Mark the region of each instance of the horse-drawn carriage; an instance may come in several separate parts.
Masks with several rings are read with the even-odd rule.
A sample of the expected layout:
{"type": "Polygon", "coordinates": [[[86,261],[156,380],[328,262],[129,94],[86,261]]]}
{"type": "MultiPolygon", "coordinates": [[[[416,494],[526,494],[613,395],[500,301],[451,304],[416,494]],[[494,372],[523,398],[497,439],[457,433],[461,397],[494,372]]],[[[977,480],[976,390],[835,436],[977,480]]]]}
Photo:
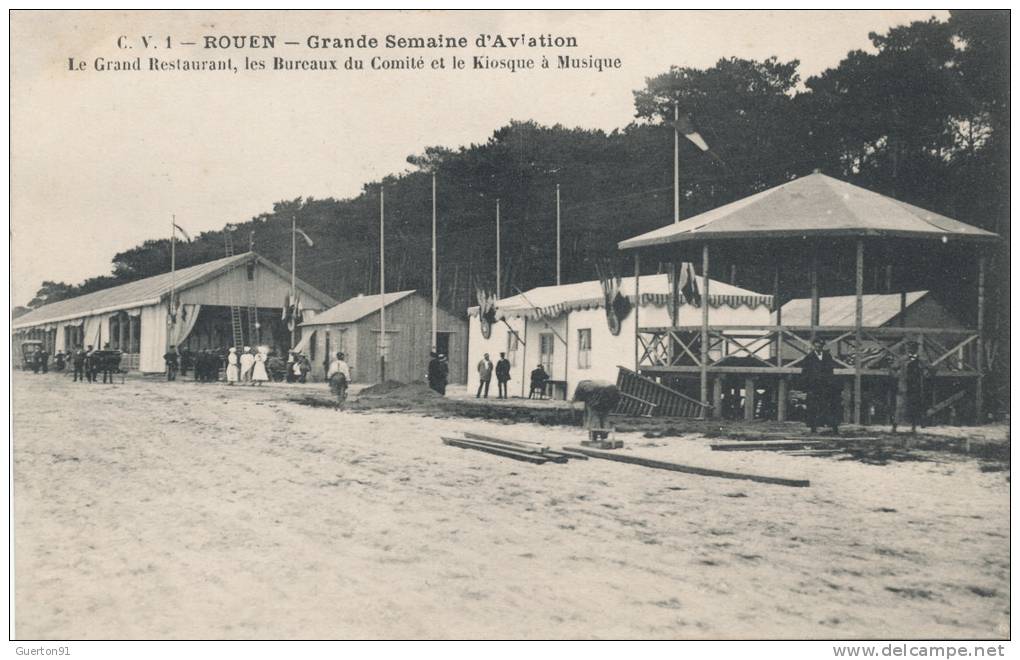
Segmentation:
{"type": "Polygon", "coordinates": [[[21,342],[18,347],[21,357],[20,362],[16,360],[15,364],[20,364],[20,368],[27,370],[33,369],[39,352],[43,350],[43,342],[39,340],[27,340],[21,342]]]}
{"type": "Polygon", "coordinates": [[[97,350],[92,353],[93,369],[99,374],[103,376],[109,373],[111,378],[110,381],[112,384],[112,377],[117,374],[123,383],[125,379],[125,371],[121,369],[122,352],[119,350],[97,350]]]}

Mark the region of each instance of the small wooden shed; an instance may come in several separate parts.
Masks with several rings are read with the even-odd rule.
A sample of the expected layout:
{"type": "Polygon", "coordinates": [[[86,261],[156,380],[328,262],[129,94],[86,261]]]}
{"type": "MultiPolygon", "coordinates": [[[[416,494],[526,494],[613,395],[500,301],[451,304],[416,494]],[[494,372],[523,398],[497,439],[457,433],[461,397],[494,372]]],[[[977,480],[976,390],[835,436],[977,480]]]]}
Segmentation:
{"type": "MultiPolygon", "coordinates": [[[[301,325],[302,336],[296,348],[308,357],[312,366],[310,376],[315,380],[323,380],[331,357],[338,351],[344,352],[351,367],[354,382],[371,383],[380,381],[380,317],[383,295],[357,295],[319,314],[301,325]]],[[[407,382],[424,380],[432,346],[431,303],[413,290],[385,294],[386,331],[388,346],[386,365],[386,379],[407,382]]],[[[466,318],[459,318],[440,307],[437,311],[437,351],[449,357],[449,383],[465,383],[467,375],[468,324],[466,318]]]]}

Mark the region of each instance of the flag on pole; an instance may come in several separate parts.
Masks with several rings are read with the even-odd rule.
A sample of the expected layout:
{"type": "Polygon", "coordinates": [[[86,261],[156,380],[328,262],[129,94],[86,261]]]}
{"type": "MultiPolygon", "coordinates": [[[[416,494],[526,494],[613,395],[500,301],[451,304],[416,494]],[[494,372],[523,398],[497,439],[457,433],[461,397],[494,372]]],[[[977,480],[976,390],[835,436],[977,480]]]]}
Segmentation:
{"type": "Polygon", "coordinates": [[[702,137],[695,129],[688,115],[682,114],[675,121],[669,122],[669,125],[676,129],[679,133],[683,135],[701,150],[707,152],[710,148],[702,137]]]}
{"type": "Polygon", "coordinates": [[[693,266],[690,262],[684,262],[680,268],[679,288],[685,301],[696,306],[701,306],[701,298],[695,272],[693,266]]]}
{"type": "Polygon", "coordinates": [[[174,221],[173,226],[174,230],[179,231],[188,242],[192,240],[189,234],[181,227],[174,221]]]}
{"type": "Polygon", "coordinates": [[[281,322],[287,323],[289,319],[290,311],[290,297],[289,293],[286,293],[284,301],[282,311],[281,322]]]}
{"type": "Polygon", "coordinates": [[[312,240],[302,229],[295,227],[295,231],[303,238],[309,247],[314,247],[314,243],[312,240]]]}

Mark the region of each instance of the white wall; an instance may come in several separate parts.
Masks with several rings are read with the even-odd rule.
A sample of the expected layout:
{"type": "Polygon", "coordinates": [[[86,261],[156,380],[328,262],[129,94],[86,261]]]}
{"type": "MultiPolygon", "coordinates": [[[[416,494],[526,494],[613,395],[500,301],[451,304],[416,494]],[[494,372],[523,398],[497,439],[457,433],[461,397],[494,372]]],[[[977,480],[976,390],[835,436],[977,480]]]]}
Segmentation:
{"type": "MultiPolygon", "coordinates": [[[[554,337],[553,380],[567,380],[568,398],[572,398],[576,384],[582,380],[617,381],[618,365],[634,369],[636,335],[634,310],[622,321],[620,335],[611,335],[603,308],[578,310],[552,320],[528,320],[513,318],[507,320],[527,341],[518,356],[518,364],[512,368],[509,392],[511,396],[526,396],[530,372],[539,362],[540,333],[549,332],[546,323],[567,341],[567,346],[554,337]],[[589,328],[592,336],[591,367],[584,369],[578,368],[578,329],[589,328]]],[[[487,351],[495,364],[500,351],[506,351],[508,330],[502,322],[494,324],[489,340],[482,338],[478,317],[472,315],[469,320],[468,392],[477,391],[478,379],[476,365],[487,351]]],[[[763,306],[753,310],[746,307],[735,309],[724,306],[709,308],[709,323],[715,325],[769,325],[770,310],[763,306]]],[[[659,327],[671,325],[666,306],[645,305],[638,314],[641,327],[659,327]]],[[[678,325],[701,325],[701,308],[681,304],[678,325]]]]}
{"type": "MultiPolygon", "coordinates": [[[[489,339],[482,337],[479,318],[475,316],[468,316],[468,345],[467,386],[469,393],[477,392],[478,380],[477,366],[484,353],[488,353],[494,365],[499,360],[499,352],[507,352],[509,331],[502,321],[493,324],[489,339]]],[[[511,378],[507,392],[511,396],[521,396],[521,384],[527,377],[527,372],[522,371],[522,363],[525,347],[520,345],[517,354],[517,363],[511,366],[511,378]]],[[[523,319],[512,318],[506,320],[523,339],[525,323],[523,319]]],[[[497,392],[496,380],[494,374],[490,387],[490,397],[497,392]]]]}

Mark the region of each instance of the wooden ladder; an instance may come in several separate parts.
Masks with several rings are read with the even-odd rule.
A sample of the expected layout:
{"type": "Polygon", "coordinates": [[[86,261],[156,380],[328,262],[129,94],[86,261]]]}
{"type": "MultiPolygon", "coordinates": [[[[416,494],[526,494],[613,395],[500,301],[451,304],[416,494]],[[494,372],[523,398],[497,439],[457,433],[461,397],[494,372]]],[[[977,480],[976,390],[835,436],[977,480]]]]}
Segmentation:
{"type": "Polygon", "coordinates": [[[621,393],[625,395],[618,406],[617,410],[626,410],[625,414],[636,414],[660,417],[686,417],[690,418],[701,417],[704,409],[710,406],[680,392],[619,365],[617,385],[621,393]]]}
{"type": "MultiPolygon", "coordinates": [[[[244,340],[243,327],[240,307],[235,305],[231,305],[230,310],[232,333],[234,345],[239,353],[245,344],[244,340]]],[[[226,256],[230,257],[234,256],[234,249],[232,237],[232,230],[228,228],[224,231],[225,249],[226,256]]]]}

